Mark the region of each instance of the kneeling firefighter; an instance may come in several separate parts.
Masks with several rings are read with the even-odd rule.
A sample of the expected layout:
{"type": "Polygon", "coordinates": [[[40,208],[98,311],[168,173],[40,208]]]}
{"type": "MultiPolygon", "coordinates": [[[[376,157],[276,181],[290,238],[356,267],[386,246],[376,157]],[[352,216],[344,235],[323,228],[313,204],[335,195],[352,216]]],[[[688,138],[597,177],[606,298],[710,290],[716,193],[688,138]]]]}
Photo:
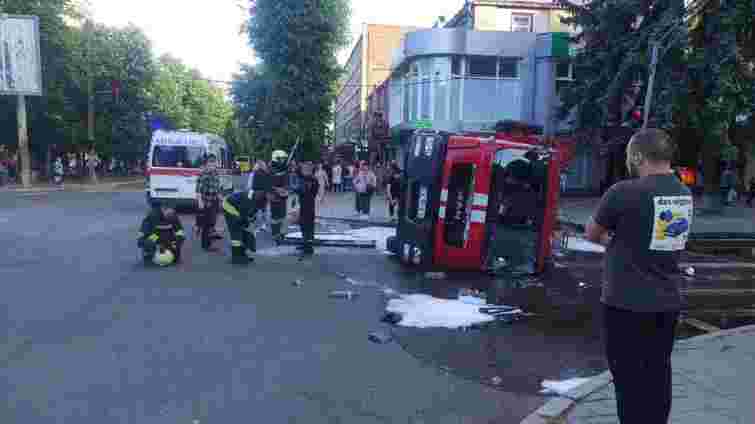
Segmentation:
{"type": "Polygon", "coordinates": [[[254,260],[253,254],[256,250],[256,240],[253,228],[249,225],[254,222],[257,211],[257,205],[261,196],[267,196],[264,190],[257,191],[252,189],[248,192],[237,192],[230,195],[223,200],[223,212],[231,239],[232,253],[232,263],[235,264],[245,265],[254,260]]]}
{"type": "Polygon", "coordinates": [[[181,250],[185,237],[184,229],[174,209],[165,206],[158,200],[152,199],[151,204],[151,210],[142,222],[137,245],[142,249],[144,264],[149,265],[155,264],[163,266],[181,262],[181,250]]]}
{"type": "Polygon", "coordinates": [[[271,183],[272,189],[270,195],[271,225],[273,239],[279,244],[283,240],[282,225],[286,217],[288,196],[289,179],[288,158],[286,152],[281,150],[277,150],[272,153],[271,176],[271,183]]]}

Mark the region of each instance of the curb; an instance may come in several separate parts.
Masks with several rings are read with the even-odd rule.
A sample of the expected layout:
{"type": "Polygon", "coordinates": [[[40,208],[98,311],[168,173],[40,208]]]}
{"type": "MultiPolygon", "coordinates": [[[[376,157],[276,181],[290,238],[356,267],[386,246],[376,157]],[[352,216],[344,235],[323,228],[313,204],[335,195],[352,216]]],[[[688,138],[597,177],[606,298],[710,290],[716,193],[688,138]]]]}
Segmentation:
{"type": "MultiPolygon", "coordinates": [[[[582,399],[603,388],[612,382],[612,377],[609,371],[605,371],[589,381],[550,401],[525,418],[520,424],[567,424],[568,420],[568,414],[582,399]]],[[[742,334],[742,333],[755,335],[755,325],[748,325],[731,329],[723,330],[686,339],[675,343],[676,346],[682,346],[703,341],[718,339],[728,336],[742,334]]]]}
{"type": "Polygon", "coordinates": [[[136,179],[132,181],[115,182],[95,184],[77,184],[73,183],[67,184],[62,188],[55,186],[33,186],[30,188],[16,187],[18,188],[11,188],[1,187],[0,192],[4,191],[18,193],[51,192],[78,192],[91,190],[114,189],[124,186],[132,185],[138,183],[143,183],[143,179],[136,179]]]}

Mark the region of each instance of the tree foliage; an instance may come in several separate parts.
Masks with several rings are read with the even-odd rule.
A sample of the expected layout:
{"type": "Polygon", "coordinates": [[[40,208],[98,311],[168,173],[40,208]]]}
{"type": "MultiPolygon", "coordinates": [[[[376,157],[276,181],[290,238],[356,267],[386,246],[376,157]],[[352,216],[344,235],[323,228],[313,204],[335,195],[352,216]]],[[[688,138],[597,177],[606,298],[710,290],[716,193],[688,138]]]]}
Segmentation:
{"type": "MultiPolygon", "coordinates": [[[[57,151],[87,151],[93,147],[103,156],[117,155],[126,159],[142,158],[150,136],[147,119],[150,114],[168,116],[179,127],[223,135],[233,114],[232,106],[221,89],[213,86],[196,71],[189,69],[178,60],[171,57],[155,58],[150,41],[140,28],[133,26],[114,28],[99,24],[87,25],[86,12],[79,8],[79,3],[71,0],[0,0],[0,13],[38,15],[40,22],[40,43],[44,96],[28,98],[28,122],[32,151],[38,160],[44,159],[48,146],[53,145],[57,151]],[[93,146],[88,139],[87,120],[90,80],[95,93],[95,134],[93,146]],[[121,87],[118,99],[110,95],[113,81],[119,81],[121,87]]],[[[0,121],[0,143],[15,145],[17,139],[15,118],[0,121]]],[[[15,116],[15,97],[0,97],[0,113],[9,117],[15,116]]]]}
{"type": "Polygon", "coordinates": [[[248,95],[249,103],[242,100],[240,111],[250,116],[255,116],[278,147],[289,148],[299,136],[305,141],[305,152],[310,156],[319,154],[319,148],[326,134],[326,128],[332,121],[332,106],[335,94],[332,88],[340,76],[341,70],[336,57],[337,51],[347,45],[350,8],[349,0],[258,0],[250,2],[250,17],[246,26],[251,46],[264,66],[264,72],[242,74],[241,78],[253,77],[249,84],[239,83],[236,88],[237,100],[248,95]],[[259,107],[267,108],[264,112],[259,107]]]}
{"type": "MultiPolygon", "coordinates": [[[[629,115],[636,106],[643,106],[647,87],[651,42],[661,45],[650,114],[650,125],[666,128],[678,135],[684,134],[682,149],[693,152],[692,161],[696,164],[696,155],[703,151],[708,171],[715,171],[715,161],[729,144],[727,136],[737,117],[744,113],[751,113],[755,102],[754,81],[747,71],[752,63],[753,39],[752,0],[699,0],[686,7],[682,0],[594,0],[579,6],[569,0],[560,0],[574,15],[566,21],[583,29],[574,41],[584,46],[573,60],[577,82],[563,92],[562,118],[575,108],[577,112],[576,129],[621,125],[629,120],[629,115]]],[[[706,172],[706,183],[712,190],[716,172],[706,172]]]]}
{"type": "Polygon", "coordinates": [[[167,117],[173,127],[189,129],[200,132],[206,132],[220,135],[223,134],[233,114],[233,107],[225,98],[225,93],[203,78],[198,71],[191,69],[176,58],[164,54],[157,62],[158,72],[153,84],[148,88],[155,112],[167,117]]]}

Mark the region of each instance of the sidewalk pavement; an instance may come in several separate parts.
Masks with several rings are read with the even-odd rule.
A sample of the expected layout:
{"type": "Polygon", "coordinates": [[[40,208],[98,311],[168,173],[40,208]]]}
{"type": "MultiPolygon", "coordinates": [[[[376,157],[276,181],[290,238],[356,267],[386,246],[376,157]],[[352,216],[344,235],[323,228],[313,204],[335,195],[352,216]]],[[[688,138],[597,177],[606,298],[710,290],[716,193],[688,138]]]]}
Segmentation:
{"type": "Polygon", "coordinates": [[[328,193],[322,205],[318,208],[317,217],[327,219],[341,219],[367,222],[371,224],[380,225],[387,225],[391,223],[386,198],[384,194],[377,194],[372,198],[369,219],[363,219],[356,213],[355,206],[355,193],[351,192],[349,193],[328,193]]]}
{"type": "MultiPolygon", "coordinates": [[[[724,208],[723,213],[719,215],[709,215],[703,214],[694,216],[692,227],[692,233],[700,234],[709,233],[755,233],[755,209],[747,207],[743,202],[736,206],[724,208]]],[[[582,198],[561,197],[560,202],[559,221],[578,226],[585,226],[596,209],[600,199],[596,197],[582,198]]],[[[695,199],[696,204],[701,204],[703,200],[695,199]]]]}
{"type": "MultiPolygon", "coordinates": [[[[755,404],[752,399],[755,388],[755,373],[752,366],[755,355],[755,326],[745,326],[678,341],[672,355],[673,377],[673,402],[669,424],[726,424],[730,423],[747,424],[755,422],[755,404]]],[[[605,372],[586,383],[551,401],[524,420],[522,424],[566,423],[571,424],[618,424],[614,390],[609,372],[605,372]]]]}
{"type": "Polygon", "coordinates": [[[83,180],[65,180],[62,188],[57,185],[49,183],[35,183],[30,188],[26,188],[19,184],[11,184],[0,187],[0,191],[25,192],[69,191],[91,191],[112,190],[128,186],[133,186],[143,190],[144,181],[144,177],[101,177],[96,185],[88,179],[83,180]]]}

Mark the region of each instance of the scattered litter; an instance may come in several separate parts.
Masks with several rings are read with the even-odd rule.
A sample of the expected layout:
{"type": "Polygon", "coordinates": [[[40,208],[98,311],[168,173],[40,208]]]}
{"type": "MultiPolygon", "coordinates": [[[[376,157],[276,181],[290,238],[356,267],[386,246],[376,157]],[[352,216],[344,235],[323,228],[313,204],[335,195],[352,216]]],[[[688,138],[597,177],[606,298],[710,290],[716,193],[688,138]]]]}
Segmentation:
{"type": "Polygon", "coordinates": [[[583,288],[587,287],[587,284],[583,282],[579,282],[578,285],[579,288],[583,288]]]}
{"type": "Polygon", "coordinates": [[[435,280],[445,279],[447,275],[443,272],[426,272],[424,275],[425,278],[435,280]]]}
{"type": "Polygon", "coordinates": [[[296,287],[302,287],[303,285],[303,280],[301,279],[297,279],[291,284],[296,287]]]}
{"type": "Polygon", "coordinates": [[[355,286],[360,286],[364,285],[364,284],[358,281],[351,278],[345,278],[346,282],[355,286]]]}
{"type": "Polygon", "coordinates": [[[380,321],[386,323],[393,325],[397,324],[403,319],[402,315],[394,312],[387,312],[380,321]]]}
{"type": "Polygon", "coordinates": [[[502,382],[502,378],[498,376],[495,376],[491,378],[491,383],[496,386],[501,384],[502,382]]]}
{"type": "Polygon", "coordinates": [[[386,311],[400,314],[403,318],[397,325],[408,327],[426,328],[437,327],[456,329],[493,321],[497,318],[490,315],[481,313],[478,305],[467,304],[457,300],[441,299],[422,294],[414,294],[412,295],[404,295],[397,299],[391,299],[388,303],[386,311]]]}
{"type": "Polygon", "coordinates": [[[200,420],[196,419],[194,419],[193,421],[192,419],[192,424],[200,424],[200,420]]]}
{"type": "Polygon", "coordinates": [[[346,278],[346,274],[344,273],[339,272],[338,274],[337,272],[337,276],[340,278],[346,278]]]}
{"type": "Polygon", "coordinates": [[[695,275],[695,268],[690,266],[685,269],[685,273],[689,276],[691,277],[695,275]]]}
{"type": "Polygon", "coordinates": [[[351,300],[352,299],[358,297],[358,293],[352,291],[346,290],[338,290],[334,291],[330,291],[329,297],[334,298],[338,298],[351,300]]]}
{"type": "Polygon", "coordinates": [[[462,302],[467,304],[480,305],[484,305],[486,304],[486,300],[475,296],[459,296],[458,300],[462,302]]]}
{"type": "Polygon", "coordinates": [[[390,288],[384,288],[382,291],[383,294],[387,297],[392,298],[399,297],[399,293],[395,290],[390,288]]]}
{"type": "Polygon", "coordinates": [[[370,332],[368,335],[368,340],[374,343],[379,344],[385,344],[391,341],[392,341],[392,339],[391,335],[381,332],[370,332]]]}
{"type": "Polygon", "coordinates": [[[540,384],[543,388],[540,393],[543,394],[551,394],[564,395],[573,389],[589,381],[591,378],[571,378],[573,379],[562,380],[564,381],[550,380],[545,380],[540,384]]]}
{"type": "Polygon", "coordinates": [[[605,247],[603,246],[578,237],[568,237],[566,247],[568,250],[588,252],[601,253],[605,253],[605,247]]]}

